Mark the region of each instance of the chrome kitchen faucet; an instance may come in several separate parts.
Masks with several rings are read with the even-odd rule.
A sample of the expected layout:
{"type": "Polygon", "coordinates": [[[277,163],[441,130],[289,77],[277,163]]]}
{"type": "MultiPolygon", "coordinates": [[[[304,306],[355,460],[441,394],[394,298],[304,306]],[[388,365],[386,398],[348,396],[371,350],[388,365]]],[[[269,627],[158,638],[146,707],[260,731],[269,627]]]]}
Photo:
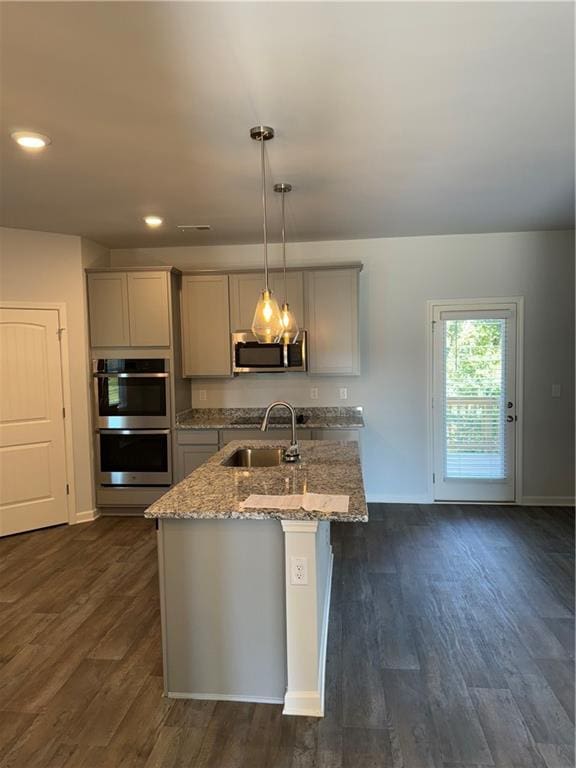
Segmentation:
{"type": "Polygon", "coordinates": [[[292,433],[290,446],[283,452],[283,461],[288,462],[295,462],[299,460],[300,456],[298,442],[296,438],[296,415],[294,407],[285,401],[275,401],[268,406],[260,429],[264,432],[268,429],[269,418],[272,411],[275,407],[284,407],[289,410],[291,417],[291,427],[292,433]]]}

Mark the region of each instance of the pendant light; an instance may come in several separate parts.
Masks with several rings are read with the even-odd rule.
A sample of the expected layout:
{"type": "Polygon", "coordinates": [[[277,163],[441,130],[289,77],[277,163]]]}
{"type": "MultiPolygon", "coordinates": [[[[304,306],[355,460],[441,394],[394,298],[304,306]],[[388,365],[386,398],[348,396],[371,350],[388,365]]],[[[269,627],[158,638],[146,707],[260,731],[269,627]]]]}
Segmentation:
{"type": "Polygon", "coordinates": [[[274,130],[266,126],[255,126],[250,131],[251,138],[261,143],[262,206],[263,210],[264,271],[264,289],[257,304],[252,324],[252,332],[259,343],[270,343],[278,341],[282,335],[283,328],[279,306],[269,287],[268,274],[267,229],[266,190],[266,175],[264,142],[272,139],[274,135],[274,130]]]}
{"type": "Polygon", "coordinates": [[[282,335],[282,339],[285,344],[290,344],[297,340],[299,333],[299,329],[294,314],[290,309],[287,300],[286,254],[285,214],[285,195],[292,190],[292,185],[285,183],[279,183],[274,186],[274,191],[281,194],[282,206],[282,242],[283,264],[284,292],[284,298],[281,310],[281,319],[283,328],[282,335]]]}

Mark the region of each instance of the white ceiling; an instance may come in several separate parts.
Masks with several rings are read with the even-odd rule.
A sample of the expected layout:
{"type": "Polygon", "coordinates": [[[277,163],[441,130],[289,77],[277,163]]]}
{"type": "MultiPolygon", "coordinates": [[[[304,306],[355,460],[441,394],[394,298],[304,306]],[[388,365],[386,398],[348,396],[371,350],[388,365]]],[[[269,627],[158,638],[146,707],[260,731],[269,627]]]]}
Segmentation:
{"type": "MultiPolygon", "coordinates": [[[[83,235],[113,247],[254,242],[261,238],[258,145],[249,139],[249,127],[260,122],[274,127],[278,135],[267,146],[272,181],[290,181],[295,187],[287,201],[289,238],[303,240],[564,228],[573,226],[574,9],[572,3],[167,3],[161,2],[38,3],[2,3],[2,144],[3,188],[2,221],[4,225],[83,235]],[[8,138],[11,131],[24,128],[48,134],[54,142],[42,154],[27,155],[8,138]],[[167,224],[159,231],[148,231],[140,218],[149,212],[164,216],[167,224]],[[212,232],[181,234],[176,224],[212,224],[212,232]]],[[[278,236],[278,199],[271,199],[273,240],[278,236]]]]}

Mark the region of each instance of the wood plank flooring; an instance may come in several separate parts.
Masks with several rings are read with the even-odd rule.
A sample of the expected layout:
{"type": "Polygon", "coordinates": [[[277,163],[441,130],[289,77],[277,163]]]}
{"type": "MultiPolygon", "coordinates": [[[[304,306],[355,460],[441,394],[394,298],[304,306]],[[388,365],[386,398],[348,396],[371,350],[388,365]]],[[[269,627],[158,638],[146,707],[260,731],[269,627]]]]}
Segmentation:
{"type": "Polygon", "coordinates": [[[283,717],[279,706],[166,700],[163,696],[154,525],[139,518],[102,518],[91,524],[52,529],[0,539],[0,765],[5,768],[565,768],[574,767],[574,517],[568,508],[372,505],[370,524],[333,525],[335,566],[328,655],[326,717],[322,719],[283,717]]]}

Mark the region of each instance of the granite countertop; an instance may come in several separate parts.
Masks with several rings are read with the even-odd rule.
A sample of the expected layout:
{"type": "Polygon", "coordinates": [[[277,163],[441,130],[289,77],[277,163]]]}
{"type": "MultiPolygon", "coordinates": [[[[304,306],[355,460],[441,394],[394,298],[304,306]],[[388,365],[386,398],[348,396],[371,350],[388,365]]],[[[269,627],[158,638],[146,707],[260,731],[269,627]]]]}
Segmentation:
{"type": "MultiPolygon", "coordinates": [[[[206,409],[195,408],[183,412],[177,415],[176,424],[177,430],[235,429],[259,428],[262,422],[266,408],[234,408],[206,409]]],[[[358,429],[364,427],[363,413],[360,405],[350,407],[332,407],[296,408],[297,418],[299,427],[310,429],[358,429]]],[[[269,423],[269,428],[274,429],[286,428],[290,426],[290,420],[288,412],[284,409],[279,408],[274,410],[269,423]]]]}
{"type": "Polygon", "coordinates": [[[368,518],[358,447],[357,442],[335,441],[300,441],[301,460],[296,464],[283,464],[275,467],[243,468],[222,466],[221,462],[241,447],[288,447],[290,441],[270,440],[266,441],[233,441],[150,506],[144,514],[150,518],[182,518],[205,519],[231,518],[305,520],[326,520],[346,522],[366,522],[368,518]],[[308,512],[304,510],[252,509],[240,509],[239,504],[252,494],[283,495],[304,493],[341,494],[350,496],[348,512],[344,513],[308,512]]]}

